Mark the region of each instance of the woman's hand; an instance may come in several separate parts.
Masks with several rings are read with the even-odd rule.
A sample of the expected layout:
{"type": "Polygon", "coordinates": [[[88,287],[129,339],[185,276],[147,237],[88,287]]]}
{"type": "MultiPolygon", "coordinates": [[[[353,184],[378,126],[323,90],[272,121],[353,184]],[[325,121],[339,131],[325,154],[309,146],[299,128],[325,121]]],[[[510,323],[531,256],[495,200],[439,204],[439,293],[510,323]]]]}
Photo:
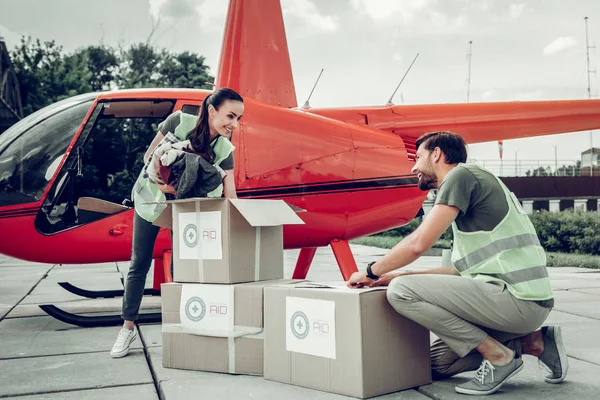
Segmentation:
{"type": "Polygon", "coordinates": [[[176,195],[177,193],[173,186],[166,184],[158,184],[157,182],[157,185],[161,191],[162,192],[166,194],[171,194],[176,195]]]}

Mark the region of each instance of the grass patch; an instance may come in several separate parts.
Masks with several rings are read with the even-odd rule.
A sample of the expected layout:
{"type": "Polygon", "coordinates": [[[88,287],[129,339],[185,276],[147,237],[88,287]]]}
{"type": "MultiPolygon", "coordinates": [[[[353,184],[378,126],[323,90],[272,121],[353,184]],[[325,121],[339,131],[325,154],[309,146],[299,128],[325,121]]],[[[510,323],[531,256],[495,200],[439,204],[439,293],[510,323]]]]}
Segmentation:
{"type": "MultiPolygon", "coordinates": [[[[600,269],[600,256],[551,252],[547,252],[547,267],[571,267],[595,269],[600,269]]],[[[385,236],[367,236],[358,239],[352,240],[351,243],[381,248],[390,249],[396,245],[403,237],[385,236]]],[[[450,240],[439,239],[433,247],[436,248],[450,248],[450,240]]]]}
{"type": "Polygon", "coordinates": [[[596,269],[600,269],[600,257],[598,256],[578,254],[558,253],[554,252],[547,252],[547,267],[572,267],[596,269]]]}
{"type": "MultiPolygon", "coordinates": [[[[403,237],[397,236],[366,236],[351,241],[351,243],[382,248],[390,249],[394,247],[397,243],[403,239],[403,237]]],[[[450,249],[450,240],[444,239],[439,239],[433,246],[434,248],[450,249]]]]}

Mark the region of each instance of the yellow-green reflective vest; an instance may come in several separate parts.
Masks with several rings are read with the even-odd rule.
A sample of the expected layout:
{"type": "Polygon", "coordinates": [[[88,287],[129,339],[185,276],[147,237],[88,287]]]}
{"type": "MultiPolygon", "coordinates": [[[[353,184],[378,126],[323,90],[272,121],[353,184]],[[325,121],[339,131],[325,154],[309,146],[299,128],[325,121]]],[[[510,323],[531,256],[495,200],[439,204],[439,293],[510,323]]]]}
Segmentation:
{"type": "MultiPolygon", "coordinates": [[[[151,181],[148,177],[144,177],[144,168],[139,175],[132,191],[133,200],[136,213],[145,220],[149,222],[154,222],[166,207],[166,204],[147,204],[150,203],[163,203],[166,199],[165,194],[159,189],[157,184],[151,181]]],[[[211,144],[215,153],[214,165],[218,165],[223,161],[228,158],[235,148],[227,138],[223,137],[217,137],[211,144]]],[[[180,122],[175,129],[174,135],[180,140],[186,140],[187,134],[197,125],[198,117],[177,111],[180,115],[180,122]]],[[[206,195],[208,197],[221,197],[223,192],[223,186],[222,184],[206,195]]]]}
{"type": "Polygon", "coordinates": [[[451,260],[454,266],[462,276],[485,281],[498,281],[506,283],[508,290],[517,298],[524,300],[547,300],[553,297],[551,285],[546,266],[546,255],[540,243],[533,225],[517,199],[502,182],[499,178],[495,177],[503,189],[508,205],[509,210],[504,219],[491,231],[464,232],[459,230],[455,221],[452,225],[454,241],[451,260]]]}

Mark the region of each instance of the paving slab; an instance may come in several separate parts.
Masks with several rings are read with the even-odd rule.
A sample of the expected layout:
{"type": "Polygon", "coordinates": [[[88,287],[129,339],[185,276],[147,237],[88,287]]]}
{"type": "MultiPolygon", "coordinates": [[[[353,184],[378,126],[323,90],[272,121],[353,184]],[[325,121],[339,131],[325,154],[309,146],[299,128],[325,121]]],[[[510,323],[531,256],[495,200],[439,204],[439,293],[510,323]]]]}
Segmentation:
{"type": "Polygon", "coordinates": [[[105,272],[85,271],[73,271],[75,272],[57,273],[50,272],[40,282],[38,286],[58,286],[58,282],[68,282],[76,286],[87,288],[92,284],[96,290],[105,289],[107,290],[123,288],[121,273],[116,271],[105,272]]]}
{"type": "Polygon", "coordinates": [[[571,278],[567,279],[552,279],[552,287],[554,291],[588,288],[600,288],[600,279],[592,278],[587,277],[587,274],[576,279],[571,278]]]}
{"type": "Polygon", "coordinates": [[[554,295],[555,301],[555,305],[559,304],[574,303],[584,303],[596,301],[600,300],[598,297],[592,294],[579,292],[579,290],[570,289],[568,290],[555,291],[554,295]]]}
{"type": "Polygon", "coordinates": [[[12,308],[14,306],[6,305],[0,305],[0,320],[2,320],[8,313],[12,308]]]}
{"type": "Polygon", "coordinates": [[[593,274],[600,275],[600,270],[588,268],[570,267],[550,267],[548,268],[550,275],[556,275],[576,273],[587,274],[593,274]]]}
{"type": "MultiPolygon", "coordinates": [[[[525,366],[523,370],[501,387],[494,397],[506,400],[539,399],[551,400],[558,399],[567,399],[587,400],[598,399],[600,388],[600,381],[598,377],[600,373],[600,366],[594,365],[587,362],[569,358],[570,368],[566,379],[563,383],[556,385],[545,383],[543,379],[546,372],[538,367],[537,361],[534,357],[524,356],[525,366]]],[[[451,400],[473,398],[455,392],[454,386],[467,381],[473,376],[474,372],[470,372],[458,375],[453,378],[441,381],[435,381],[431,384],[419,387],[419,392],[438,400],[451,400]]]]}
{"type": "Polygon", "coordinates": [[[593,295],[600,296],[600,288],[577,288],[573,289],[569,289],[569,291],[574,292],[584,293],[593,295]]]}
{"type": "Polygon", "coordinates": [[[147,348],[156,347],[162,347],[162,324],[144,324],[139,326],[139,331],[142,337],[147,348]]]}
{"type": "Polygon", "coordinates": [[[116,400],[158,400],[159,398],[155,388],[153,384],[143,384],[139,385],[134,385],[109,388],[86,390],[79,390],[68,392],[63,392],[42,394],[4,398],[4,400],[77,400],[81,399],[88,400],[103,400],[107,399],[116,400]]]}
{"type": "MultiPolygon", "coordinates": [[[[279,399],[318,400],[351,399],[347,397],[306,388],[269,381],[257,376],[235,375],[196,371],[182,370],[162,367],[162,347],[148,348],[152,368],[159,385],[161,393],[165,399],[198,399],[198,393],[202,393],[202,398],[214,400],[247,399],[279,399]]],[[[423,400],[428,398],[413,390],[409,390],[375,398],[390,400],[394,399],[423,400]]]]}
{"type": "MultiPolygon", "coordinates": [[[[278,400],[282,399],[291,400],[331,400],[354,399],[350,397],[274,382],[265,380],[259,377],[240,376],[224,376],[224,374],[208,373],[197,373],[201,375],[194,379],[182,380],[173,380],[160,383],[160,392],[165,399],[198,399],[198,393],[202,393],[203,398],[214,400],[251,399],[278,400]]],[[[425,400],[430,398],[414,390],[410,390],[372,398],[386,400],[396,399],[401,400],[425,400]]]]}
{"type": "MultiPolygon", "coordinates": [[[[40,317],[5,319],[0,322],[0,359],[81,353],[102,352],[107,356],[113,345],[119,331],[119,327],[82,328],[67,324],[50,317],[40,317]]],[[[132,353],[142,352],[141,340],[136,340],[132,345],[132,353]]]]}
{"type": "Polygon", "coordinates": [[[554,292],[555,298],[555,310],[565,312],[572,314],[596,319],[600,319],[600,297],[590,294],[577,292],[572,290],[564,291],[558,290],[554,292]]]}
{"type": "Polygon", "coordinates": [[[108,353],[93,353],[0,360],[0,397],[34,394],[82,389],[93,389],[118,385],[147,384],[153,382],[145,357],[143,353],[135,353],[120,359],[112,359],[108,353]]]}

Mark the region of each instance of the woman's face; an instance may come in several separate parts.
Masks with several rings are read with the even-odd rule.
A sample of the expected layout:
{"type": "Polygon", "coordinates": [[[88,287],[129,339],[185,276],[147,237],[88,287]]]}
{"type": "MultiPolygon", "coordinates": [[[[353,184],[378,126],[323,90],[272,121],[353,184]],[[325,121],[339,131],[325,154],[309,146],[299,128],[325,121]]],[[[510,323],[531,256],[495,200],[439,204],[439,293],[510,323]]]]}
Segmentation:
{"type": "Polygon", "coordinates": [[[233,130],[236,129],[243,114],[244,110],[244,104],[239,101],[227,100],[222,103],[218,110],[212,105],[209,106],[209,124],[211,135],[220,135],[229,138],[233,130]]]}

